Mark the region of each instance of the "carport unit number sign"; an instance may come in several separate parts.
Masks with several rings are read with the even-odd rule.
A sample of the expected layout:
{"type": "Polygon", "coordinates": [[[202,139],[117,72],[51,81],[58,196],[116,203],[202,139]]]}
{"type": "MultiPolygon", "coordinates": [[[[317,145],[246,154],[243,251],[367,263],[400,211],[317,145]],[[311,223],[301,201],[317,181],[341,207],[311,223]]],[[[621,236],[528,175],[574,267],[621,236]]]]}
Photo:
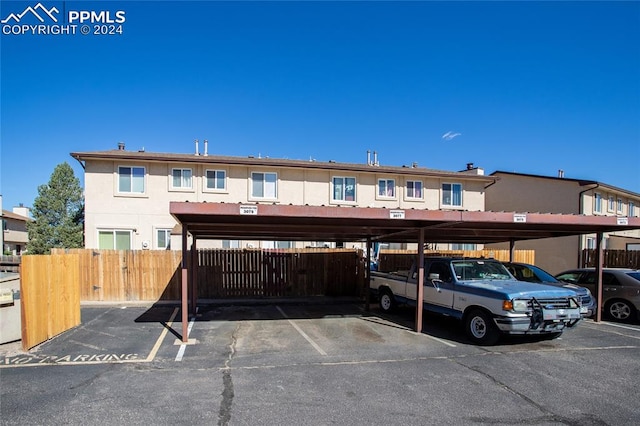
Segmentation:
{"type": "Polygon", "coordinates": [[[257,206],[253,206],[241,205],[240,208],[240,214],[243,215],[258,215],[258,208],[257,206]]]}
{"type": "Polygon", "coordinates": [[[390,213],[390,219],[404,219],[405,217],[405,211],[403,210],[390,210],[389,215],[390,213]]]}

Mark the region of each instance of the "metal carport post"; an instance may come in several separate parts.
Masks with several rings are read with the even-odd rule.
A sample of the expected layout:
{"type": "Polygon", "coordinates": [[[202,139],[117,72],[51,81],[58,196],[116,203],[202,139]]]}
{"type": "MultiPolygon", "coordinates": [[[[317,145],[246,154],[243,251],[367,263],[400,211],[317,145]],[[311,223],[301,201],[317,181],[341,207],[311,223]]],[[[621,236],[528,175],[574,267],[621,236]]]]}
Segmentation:
{"type": "Polygon", "coordinates": [[[188,276],[187,257],[188,249],[187,245],[188,237],[187,224],[182,222],[182,249],[181,272],[181,304],[182,336],[182,343],[188,343],[188,276]]]}
{"type": "Polygon", "coordinates": [[[424,237],[425,233],[424,228],[420,228],[418,238],[417,268],[417,274],[416,304],[415,331],[421,334],[423,321],[423,316],[424,274],[424,237]]]}

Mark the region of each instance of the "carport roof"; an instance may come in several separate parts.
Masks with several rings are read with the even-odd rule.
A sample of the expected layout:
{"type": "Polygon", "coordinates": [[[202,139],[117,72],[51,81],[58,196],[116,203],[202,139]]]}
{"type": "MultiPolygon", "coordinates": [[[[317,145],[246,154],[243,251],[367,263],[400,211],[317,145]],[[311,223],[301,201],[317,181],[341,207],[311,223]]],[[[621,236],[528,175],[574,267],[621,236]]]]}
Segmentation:
{"type": "Polygon", "coordinates": [[[397,242],[414,242],[418,240],[418,230],[424,229],[426,242],[440,242],[490,243],[566,236],[640,229],[640,218],[630,217],[569,215],[538,213],[426,210],[323,206],[303,206],[268,204],[244,204],[171,202],[170,213],[197,239],[287,240],[310,241],[364,241],[370,238],[374,241],[397,242]]]}

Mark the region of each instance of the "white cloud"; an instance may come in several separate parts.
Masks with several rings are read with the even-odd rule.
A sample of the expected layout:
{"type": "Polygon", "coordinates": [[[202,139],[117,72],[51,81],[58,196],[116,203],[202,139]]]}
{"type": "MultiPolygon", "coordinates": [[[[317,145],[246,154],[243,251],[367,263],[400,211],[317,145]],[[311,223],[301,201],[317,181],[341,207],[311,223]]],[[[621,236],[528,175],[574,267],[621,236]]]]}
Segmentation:
{"type": "Polygon", "coordinates": [[[461,135],[461,133],[449,131],[442,135],[442,139],[446,141],[449,141],[455,138],[456,137],[461,135]]]}

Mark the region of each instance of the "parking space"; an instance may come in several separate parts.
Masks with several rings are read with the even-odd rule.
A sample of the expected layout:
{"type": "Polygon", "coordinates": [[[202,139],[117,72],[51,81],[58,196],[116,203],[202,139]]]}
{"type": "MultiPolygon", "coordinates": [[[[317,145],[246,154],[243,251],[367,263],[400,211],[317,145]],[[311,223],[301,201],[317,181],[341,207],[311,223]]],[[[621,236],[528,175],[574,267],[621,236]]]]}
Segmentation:
{"type": "Polygon", "coordinates": [[[184,346],[178,337],[181,329],[179,310],[174,306],[83,306],[81,325],[25,353],[10,345],[0,345],[0,368],[3,424],[81,424],[108,420],[132,424],[167,423],[217,424],[320,424],[341,423],[360,424],[403,423],[412,424],[630,424],[640,418],[640,410],[634,397],[640,373],[637,355],[640,348],[640,326],[584,321],[558,339],[509,338],[492,347],[470,346],[456,321],[436,316],[426,316],[423,333],[412,332],[413,310],[403,309],[391,316],[383,316],[376,307],[366,313],[359,304],[279,304],[246,306],[202,305],[190,325],[189,344],[184,346]]]}

